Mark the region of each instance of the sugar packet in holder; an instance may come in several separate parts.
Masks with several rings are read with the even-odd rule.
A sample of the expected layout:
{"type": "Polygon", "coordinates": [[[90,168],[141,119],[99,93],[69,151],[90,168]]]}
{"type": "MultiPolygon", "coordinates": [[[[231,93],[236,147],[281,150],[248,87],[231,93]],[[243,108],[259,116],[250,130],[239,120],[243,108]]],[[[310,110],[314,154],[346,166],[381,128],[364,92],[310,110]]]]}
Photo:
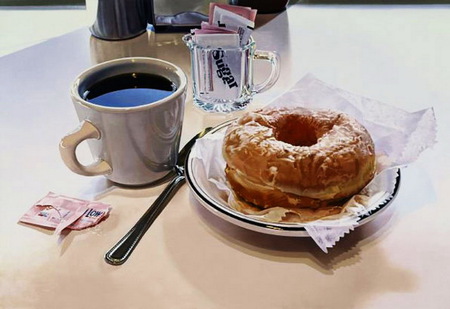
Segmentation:
{"type": "MultiPolygon", "coordinates": [[[[391,200],[398,189],[399,176],[398,172],[400,168],[413,163],[424,150],[431,147],[436,142],[436,122],[433,109],[430,108],[411,113],[380,102],[350,93],[323,82],[311,75],[307,75],[295,84],[293,88],[273,101],[269,106],[274,107],[296,106],[337,110],[347,113],[355,118],[368,129],[374,141],[377,155],[377,173],[375,178],[358,194],[352,197],[343,207],[343,211],[339,214],[308,222],[300,222],[296,225],[305,229],[307,234],[311,237],[324,252],[335,245],[337,241],[356,227],[373,213],[378,211],[391,200]]],[[[279,227],[285,224],[295,226],[292,222],[284,222],[284,217],[292,210],[281,207],[275,207],[268,209],[252,209],[242,205],[236,198],[228,186],[224,171],[226,163],[221,154],[224,130],[199,140],[192,154],[192,160],[198,167],[199,174],[196,180],[209,197],[224,207],[245,215],[246,217],[259,222],[269,222],[274,223],[274,227],[279,227]]],[[[282,230],[278,230],[277,235],[284,235],[282,230]]]]}
{"type": "Polygon", "coordinates": [[[256,11],[254,10],[245,10],[241,15],[234,10],[234,6],[217,6],[211,5],[212,11],[209,16],[213,15],[210,23],[219,27],[228,29],[233,31],[239,35],[239,45],[242,46],[246,44],[250,38],[251,34],[254,29],[255,25],[256,11]],[[251,14],[254,12],[255,14],[251,14]]]}

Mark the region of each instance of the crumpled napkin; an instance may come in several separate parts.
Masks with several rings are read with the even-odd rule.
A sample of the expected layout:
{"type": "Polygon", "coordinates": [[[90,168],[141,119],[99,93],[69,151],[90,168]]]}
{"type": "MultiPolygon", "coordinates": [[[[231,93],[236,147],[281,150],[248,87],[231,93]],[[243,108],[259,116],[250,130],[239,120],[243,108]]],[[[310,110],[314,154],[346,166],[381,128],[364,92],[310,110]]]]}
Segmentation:
{"type": "MultiPolygon", "coordinates": [[[[359,96],[325,83],[309,74],[297,82],[291,89],[274,100],[268,106],[275,107],[297,106],[338,110],[346,113],[356,118],[369,132],[374,140],[377,157],[377,175],[369,185],[347,202],[342,213],[310,222],[302,223],[307,232],[321,249],[325,252],[335,245],[337,241],[353,230],[358,224],[359,217],[379,208],[382,203],[392,197],[396,182],[398,169],[411,163],[417,159],[421,152],[435,144],[436,140],[436,121],[433,108],[429,108],[411,113],[375,100],[359,96]]],[[[209,191],[214,198],[235,209],[239,210],[239,202],[235,200],[234,196],[227,185],[224,171],[225,162],[221,154],[222,143],[224,131],[199,139],[191,155],[204,168],[204,181],[212,184],[209,191]]],[[[274,207],[269,210],[257,211],[247,216],[263,221],[278,222],[290,211],[282,207],[274,207]]]]}

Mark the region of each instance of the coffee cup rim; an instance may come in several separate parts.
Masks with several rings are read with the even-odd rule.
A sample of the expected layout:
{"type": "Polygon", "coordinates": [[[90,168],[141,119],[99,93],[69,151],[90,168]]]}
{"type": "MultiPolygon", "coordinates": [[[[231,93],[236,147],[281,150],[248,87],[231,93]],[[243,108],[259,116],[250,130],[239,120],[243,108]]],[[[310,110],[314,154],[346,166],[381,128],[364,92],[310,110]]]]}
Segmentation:
{"type": "Polygon", "coordinates": [[[72,98],[76,99],[77,102],[85,106],[99,111],[116,112],[130,112],[144,110],[164,104],[182,95],[185,91],[187,87],[187,77],[184,71],[178,66],[170,62],[161,59],[149,57],[125,57],[106,61],[90,67],[80,73],[72,83],[70,92],[72,98]],[[89,102],[80,96],[79,88],[84,80],[93,73],[101,71],[116,65],[130,63],[157,63],[163,67],[170,68],[173,73],[179,77],[180,82],[175,91],[165,98],[146,104],[128,107],[115,107],[99,105],[89,102]]]}

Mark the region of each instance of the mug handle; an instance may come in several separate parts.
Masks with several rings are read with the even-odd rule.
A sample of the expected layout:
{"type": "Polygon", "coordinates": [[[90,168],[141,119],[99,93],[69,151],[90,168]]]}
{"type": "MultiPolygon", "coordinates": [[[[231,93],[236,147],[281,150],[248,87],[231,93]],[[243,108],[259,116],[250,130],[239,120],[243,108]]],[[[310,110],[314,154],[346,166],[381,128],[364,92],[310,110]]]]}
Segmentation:
{"type": "Polygon", "coordinates": [[[260,93],[267,90],[273,86],[278,79],[280,74],[280,58],[278,53],[269,51],[264,51],[256,50],[253,57],[256,60],[263,60],[271,62],[271,71],[269,77],[263,82],[259,84],[254,85],[253,92],[256,93],[260,93]]]}
{"type": "Polygon", "coordinates": [[[101,137],[100,131],[89,121],[83,121],[79,127],[73,132],[62,138],[59,147],[61,157],[66,166],[75,173],[86,176],[92,176],[110,174],[112,170],[111,166],[106,161],[99,159],[95,162],[89,165],[84,165],[80,163],[76,155],[76,149],[79,144],[84,141],[91,138],[100,139],[101,137]]]}

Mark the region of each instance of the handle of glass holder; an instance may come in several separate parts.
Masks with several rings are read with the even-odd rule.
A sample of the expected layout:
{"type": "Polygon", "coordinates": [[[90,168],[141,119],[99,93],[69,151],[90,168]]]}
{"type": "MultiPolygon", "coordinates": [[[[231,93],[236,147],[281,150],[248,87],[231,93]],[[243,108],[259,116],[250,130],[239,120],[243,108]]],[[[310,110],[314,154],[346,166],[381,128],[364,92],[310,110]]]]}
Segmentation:
{"type": "Polygon", "coordinates": [[[280,72],[280,58],[278,52],[256,50],[253,58],[256,60],[260,60],[269,61],[271,65],[271,70],[270,74],[266,80],[259,84],[255,84],[253,88],[253,92],[260,93],[267,90],[273,86],[279,78],[280,72]]]}

